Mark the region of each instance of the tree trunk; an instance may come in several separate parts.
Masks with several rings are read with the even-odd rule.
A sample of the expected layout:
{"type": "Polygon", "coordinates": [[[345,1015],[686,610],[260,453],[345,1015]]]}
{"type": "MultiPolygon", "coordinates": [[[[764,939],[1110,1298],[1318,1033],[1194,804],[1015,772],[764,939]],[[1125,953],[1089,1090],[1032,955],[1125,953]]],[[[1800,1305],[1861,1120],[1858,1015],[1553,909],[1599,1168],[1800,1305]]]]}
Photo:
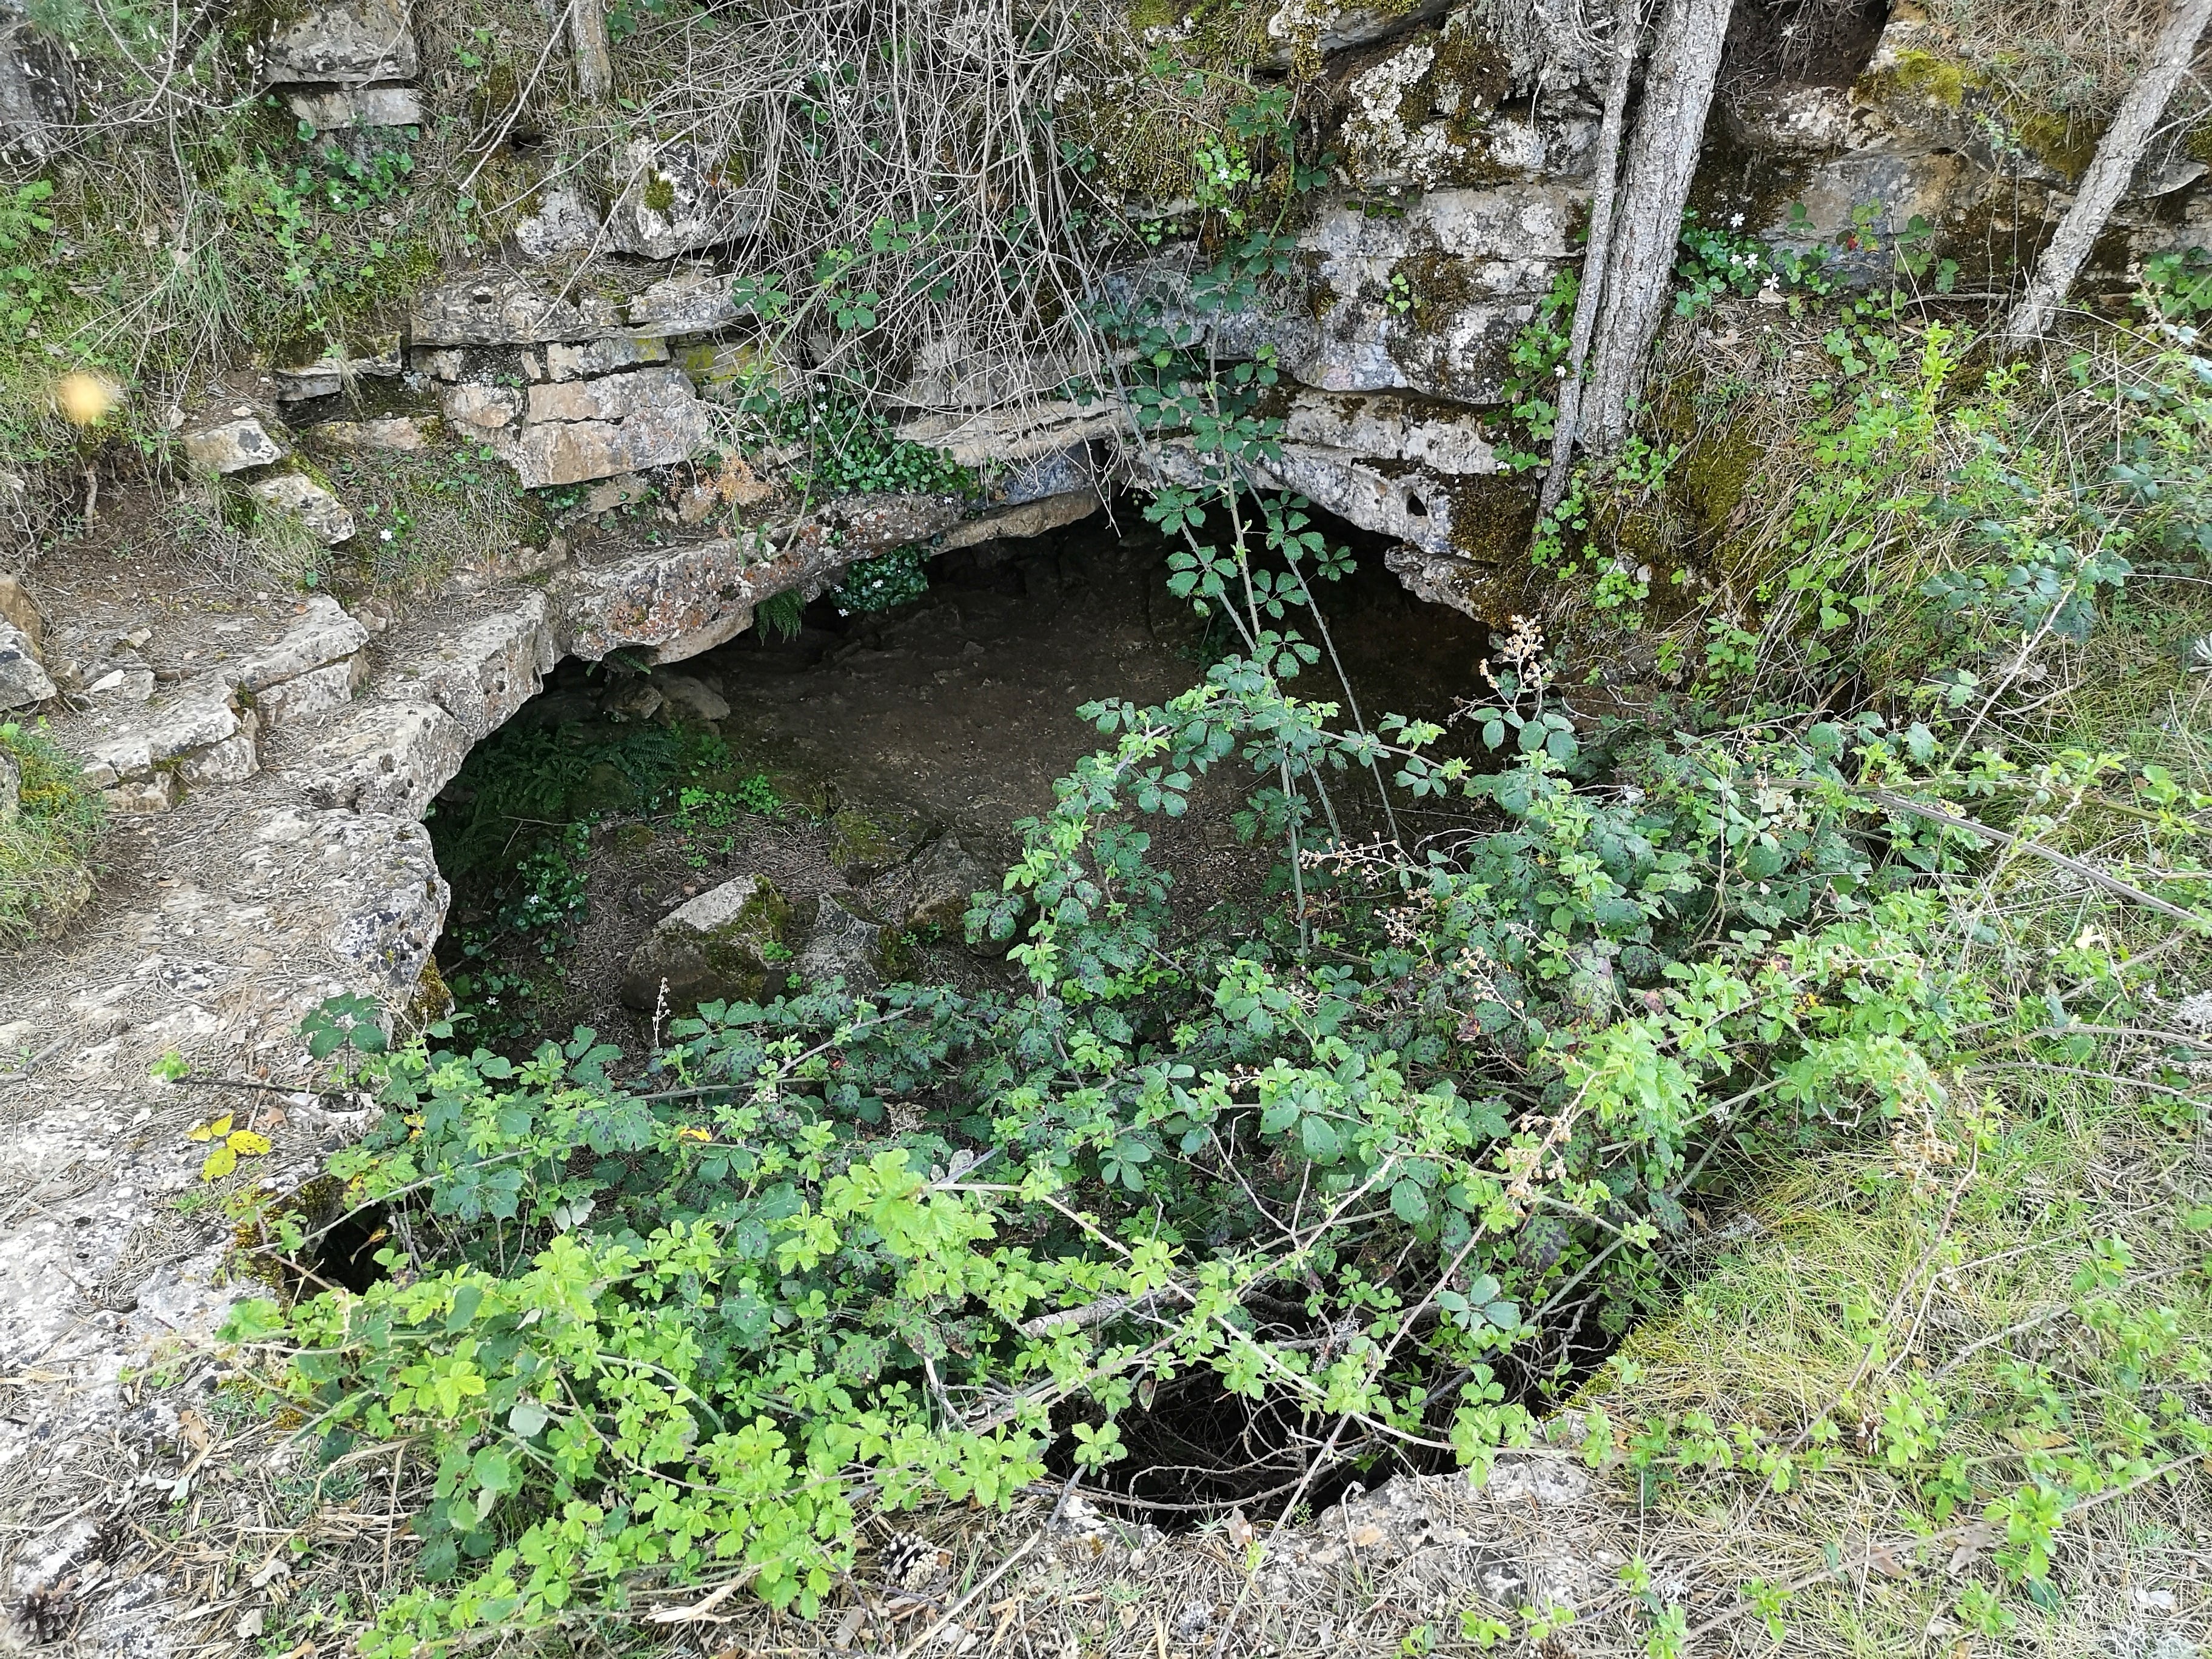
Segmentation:
{"type": "Polygon", "coordinates": [[[1641,0],[1620,0],[1614,11],[1614,61],[1607,88],[1593,175],[1591,206],[1582,280],[1571,328],[1566,376],[1561,383],[1550,466],[1541,493],[1540,510],[1548,513],[1564,495],[1577,432],[1589,351],[1606,284],[1607,264],[1610,252],[1626,104],[1641,33],[1643,12],[1641,0]]]}
{"type": "Polygon", "coordinates": [[[611,47],[602,0],[569,0],[568,13],[577,91],[580,96],[595,101],[605,97],[611,87],[611,47]]]}
{"type": "Polygon", "coordinates": [[[2142,158],[2173,91],[2191,68],[2197,44],[2212,15],[2212,0],[2176,0],[2144,71],[2124,99],[2053,239],[2043,252],[2027,291],[2010,316],[2005,331],[2009,343],[2022,347],[2048,331],[2058,309],[2142,158]]]}
{"type": "Polygon", "coordinates": [[[1627,434],[1629,400],[1635,392],[1643,360],[1662,320],[1689,189],[1698,161],[1732,7],[1732,0],[1668,0],[1631,149],[1597,325],[1589,386],[1584,395],[1589,449],[1604,453],[1617,449],[1627,434]]]}

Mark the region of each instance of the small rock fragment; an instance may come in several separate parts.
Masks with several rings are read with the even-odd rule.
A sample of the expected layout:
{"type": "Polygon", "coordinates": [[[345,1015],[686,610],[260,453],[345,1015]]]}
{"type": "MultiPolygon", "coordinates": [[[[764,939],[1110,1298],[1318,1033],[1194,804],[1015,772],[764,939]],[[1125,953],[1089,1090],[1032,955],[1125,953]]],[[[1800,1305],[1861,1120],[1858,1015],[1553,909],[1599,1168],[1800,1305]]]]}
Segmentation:
{"type": "Polygon", "coordinates": [[[185,431],[181,437],[188,457],[196,465],[223,475],[282,460],[290,451],[280,439],[271,434],[260,418],[250,413],[185,431]]]}
{"type": "Polygon", "coordinates": [[[303,473],[284,472],[256,480],[247,485],[248,492],[264,506],[296,516],[311,534],[328,546],[347,540],[356,533],[356,524],[350,512],[330,490],[303,473]]]}
{"type": "Polygon", "coordinates": [[[58,696],[58,688],[46,672],[38,647],[24,632],[10,622],[0,622],[0,708],[18,708],[30,706],[58,696]]]}

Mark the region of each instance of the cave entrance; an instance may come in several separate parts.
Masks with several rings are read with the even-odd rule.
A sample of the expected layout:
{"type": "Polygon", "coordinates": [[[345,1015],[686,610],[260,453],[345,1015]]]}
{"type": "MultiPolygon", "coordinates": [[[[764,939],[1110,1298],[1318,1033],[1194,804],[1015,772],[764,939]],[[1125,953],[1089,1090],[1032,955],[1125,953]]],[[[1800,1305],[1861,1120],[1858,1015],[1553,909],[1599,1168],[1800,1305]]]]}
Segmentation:
{"type": "MultiPolygon", "coordinates": [[[[960,918],[969,891],[995,885],[1019,843],[1015,822],[1050,807],[1054,781],[1106,739],[1075,710],[1092,698],[1158,704],[1200,681],[1235,637],[1169,592],[1168,545],[1133,513],[1100,514],[1046,538],[981,544],[930,560],[926,592],[883,611],[855,610],[849,590],[764,605],[753,628],[727,645],[664,668],[624,659],[564,662],[515,717],[480,746],[435,804],[428,825],[454,896],[437,963],[459,1006],[463,1037],[515,1051],[585,1024],[635,1055],[698,988],[672,981],[665,999],[641,950],[670,913],[753,875],[787,908],[752,982],[708,988],[769,995],[835,971],[854,981],[906,977],[973,988],[1008,976],[1007,965],[966,949],[960,918]]],[[[1443,720],[1460,699],[1480,695],[1489,628],[1460,613],[1414,599],[1383,566],[1384,543],[1338,520],[1322,529],[1356,553],[1352,574],[1316,587],[1333,643],[1370,724],[1387,711],[1443,720]]],[[[1252,780],[1233,759],[1200,784],[1186,817],[1151,818],[1152,858],[1171,873],[1180,911],[1259,902],[1275,851],[1241,842],[1229,822],[1252,780]]],[[[1381,828],[1370,783],[1355,773],[1330,784],[1346,836],[1381,828]]],[[[1337,677],[1324,659],[1292,684],[1306,697],[1340,701],[1337,677]]]]}

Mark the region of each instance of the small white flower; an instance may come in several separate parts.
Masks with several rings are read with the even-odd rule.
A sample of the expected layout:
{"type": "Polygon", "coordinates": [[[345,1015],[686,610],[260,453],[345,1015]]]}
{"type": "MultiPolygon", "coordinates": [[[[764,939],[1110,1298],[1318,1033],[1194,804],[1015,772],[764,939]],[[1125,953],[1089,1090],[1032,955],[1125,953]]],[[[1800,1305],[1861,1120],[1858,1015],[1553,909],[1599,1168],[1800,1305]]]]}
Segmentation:
{"type": "Polygon", "coordinates": [[[1741,211],[1731,216],[1729,224],[1731,228],[1741,228],[1745,222],[1745,216],[1741,211]]]}
{"type": "Polygon", "coordinates": [[[380,531],[380,537],[382,541],[388,542],[393,539],[393,532],[388,528],[380,531]]]}

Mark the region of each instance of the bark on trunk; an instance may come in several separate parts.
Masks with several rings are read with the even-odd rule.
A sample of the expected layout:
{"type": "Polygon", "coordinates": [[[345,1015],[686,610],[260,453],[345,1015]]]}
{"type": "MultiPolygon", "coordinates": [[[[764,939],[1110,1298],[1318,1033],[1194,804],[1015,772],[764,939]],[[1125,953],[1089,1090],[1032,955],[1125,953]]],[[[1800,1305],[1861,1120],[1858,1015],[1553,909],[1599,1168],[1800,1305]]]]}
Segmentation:
{"type": "Polygon", "coordinates": [[[580,96],[595,100],[605,97],[611,87],[611,47],[602,0],[570,0],[568,14],[577,90],[580,96]]]}
{"type": "Polygon", "coordinates": [[[1592,355],[1589,386],[1583,395],[1589,449],[1601,453],[1616,450],[1627,434],[1629,401],[1635,392],[1644,356],[1659,325],[1666,303],[1684,208],[1698,161],[1733,0],[1669,0],[1647,80],[1644,100],[1630,150],[1592,355]]]}
{"type": "Polygon", "coordinates": [[[1642,0],[1620,0],[1614,11],[1613,64],[1607,88],[1593,178],[1591,210],[1581,285],[1571,327],[1566,376],[1561,383],[1550,466],[1541,493],[1540,510],[1548,513],[1565,495],[1577,428],[1589,348],[1606,285],[1607,267],[1611,248],[1626,109],[1642,28],[1642,0]]]}
{"type": "Polygon", "coordinates": [[[2007,323],[2006,337],[2016,349],[2045,334],[2146,152],[2174,89],[2191,68],[2197,44],[2212,17],[2212,0],[2175,0],[2148,64],[2124,100],[2052,240],[2044,251],[2028,287],[2007,323]]]}

